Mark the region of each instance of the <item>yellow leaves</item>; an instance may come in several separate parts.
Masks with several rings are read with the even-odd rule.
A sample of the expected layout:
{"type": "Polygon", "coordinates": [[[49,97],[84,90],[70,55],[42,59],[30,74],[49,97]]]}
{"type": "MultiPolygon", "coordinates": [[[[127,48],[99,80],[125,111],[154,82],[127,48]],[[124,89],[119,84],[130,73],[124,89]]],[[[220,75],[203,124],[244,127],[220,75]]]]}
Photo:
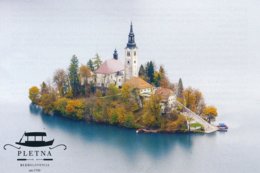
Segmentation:
{"type": "Polygon", "coordinates": [[[85,65],[81,65],[79,71],[79,72],[82,78],[83,77],[90,77],[91,76],[91,72],[89,68],[85,65]]]}
{"type": "Polygon", "coordinates": [[[127,113],[123,107],[119,106],[115,108],[109,108],[108,113],[109,121],[111,124],[115,124],[118,123],[122,125],[124,124],[126,117],[126,113],[127,113]]]}
{"type": "Polygon", "coordinates": [[[122,97],[125,99],[129,99],[131,90],[129,85],[128,84],[124,84],[121,91],[122,93],[122,97]]]}
{"type": "Polygon", "coordinates": [[[144,125],[149,126],[153,126],[155,124],[156,120],[155,116],[148,114],[150,113],[145,113],[142,118],[142,120],[144,124],[144,125]]]}
{"type": "Polygon", "coordinates": [[[117,87],[116,85],[112,84],[110,84],[108,88],[107,96],[115,96],[120,93],[120,91],[117,87]]]}
{"type": "Polygon", "coordinates": [[[72,104],[68,104],[66,107],[66,112],[69,114],[75,113],[75,108],[72,104]]]}
{"type": "Polygon", "coordinates": [[[213,106],[206,106],[203,111],[203,115],[209,116],[213,116],[216,117],[218,115],[217,110],[217,108],[213,106]]]}
{"type": "Polygon", "coordinates": [[[188,88],[184,90],[184,96],[186,103],[186,105],[190,110],[195,111],[196,107],[196,98],[192,88],[188,88]]]}
{"type": "Polygon", "coordinates": [[[66,112],[66,107],[69,99],[65,98],[60,98],[54,102],[54,110],[60,113],[65,114],[66,114],[67,110],[66,112]]]}
{"type": "Polygon", "coordinates": [[[204,103],[204,99],[202,94],[199,90],[191,88],[190,86],[189,88],[185,89],[184,92],[185,103],[186,107],[187,107],[194,112],[198,113],[199,114],[201,113],[204,106],[203,103],[204,103]]]}
{"type": "Polygon", "coordinates": [[[84,110],[84,101],[82,100],[79,99],[75,100],[69,100],[66,106],[66,114],[74,116],[76,116],[76,118],[81,119],[83,118],[84,110]]]}
{"type": "Polygon", "coordinates": [[[186,126],[186,119],[182,114],[178,114],[177,117],[177,119],[172,120],[168,121],[165,128],[167,129],[165,130],[172,131],[179,130],[184,126],[186,126]]]}
{"type": "Polygon", "coordinates": [[[148,99],[145,103],[145,107],[144,107],[146,111],[153,115],[157,117],[160,116],[161,108],[160,104],[161,100],[161,97],[157,95],[151,95],[149,99],[149,101],[148,99]]]}
{"type": "Polygon", "coordinates": [[[40,92],[38,87],[34,86],[32,86],[29,90],[29,97],[33,104],[34,102],[34,104],[38,103],[40,96],[40,92]]]}

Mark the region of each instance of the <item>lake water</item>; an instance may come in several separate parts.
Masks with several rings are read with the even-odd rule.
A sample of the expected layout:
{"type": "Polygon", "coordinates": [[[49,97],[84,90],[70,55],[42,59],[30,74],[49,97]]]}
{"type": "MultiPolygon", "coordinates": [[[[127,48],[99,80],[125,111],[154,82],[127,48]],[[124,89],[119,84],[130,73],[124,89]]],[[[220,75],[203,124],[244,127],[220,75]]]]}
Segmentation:
{"type": "Polygon", "coordinates": [[[68,149],[64,153],[57,149],[55,153],[55,159],[48,168],[43,168],[41,172],[60,172],[65,173],[76,172],[80,173],[87,172],[132,172],[145,173],[166,172],[191,172],[195,173],[208,172],[238,172],[258,172],[260,156],[259,120],[260,84],[260,42],[259,1],[233,0],[227,1],[223,0],[213,1],[200,0],[196,1],[170,0],[135,0],[129,1],[113,0],[108,2],[104,0],[88,1],[53,1],[49,0],[39,1],[14,1],[0,0],[0,7],[0,138],[0,173],[28,172],[28,170],[20,167],[13,149],[3,151],[2,146],[7,143],[13,143],[19,139],[25,131],[46,131],[49,137],[67,145],[68,149]],[[151,59],[158,64],[163,64],[171,80],[176,83],[181,76],[185,87],[192,86],[201,90],[204,94],[207,103],[217,106],[219,114],[218,121],[227,123],[230,128],[227,133],[201,134],[136,134],[134,130],[69,120],[58,116],[51,117],[43,115],[36,109],[30,106],[30,102],[28,98],[28,88],[33,85],[39,85],[43,80],[50,81],[56,68],[67,68],[72,55],[76,54],[79,58],[80,62],[85,64],[88,59],[99,53],[103,59],[112,58],[113,51],[116,47],[119,53],[119,58],[123,59],[124,51],[126,44],[130,21],[133,22],[137,45],[139,49],[138,56],[141,64],[151,59]]]}

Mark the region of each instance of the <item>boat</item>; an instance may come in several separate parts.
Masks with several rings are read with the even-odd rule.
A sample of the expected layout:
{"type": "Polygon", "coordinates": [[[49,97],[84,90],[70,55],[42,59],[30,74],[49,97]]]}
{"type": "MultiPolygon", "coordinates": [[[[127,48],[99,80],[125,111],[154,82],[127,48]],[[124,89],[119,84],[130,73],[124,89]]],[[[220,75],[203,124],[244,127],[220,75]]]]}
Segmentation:
{"type": "Polygon", "coordinates": [[[218,127],[218,131],[227,131],[228,130],[228,126],[227,125],[223,123],[220,123],[216,126],[218,127]]]}
{"type": "Polygon", "coordinates": [[[54,140],[55,139],[48,141],[44,141],[43,138],[44,137],[48,135],[44,132],[27,132],[26,134],[26,131],[18,143],[17,141],[16,144],[29,147],[38,147],[51,146],[53,144],[54,140]],[[26,141],[24,142],[22,142],[22,140],[24,136],[27,137],[26,141]],[[33,140],[29,139],[33,137],[34,137],[33,140]],[[40,136],[40,141],[39,139],[40,136]]]}

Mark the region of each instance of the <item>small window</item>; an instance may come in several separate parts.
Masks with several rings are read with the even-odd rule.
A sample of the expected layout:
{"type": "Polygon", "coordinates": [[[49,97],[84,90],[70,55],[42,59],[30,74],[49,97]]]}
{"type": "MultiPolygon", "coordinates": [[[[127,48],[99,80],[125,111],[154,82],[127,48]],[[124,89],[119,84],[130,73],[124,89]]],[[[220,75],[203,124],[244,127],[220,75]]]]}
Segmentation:
{"type": "Polygon", "coordinates": [[[133,62],[136,63],[136,61],[133,62]]]}
{"type": "Polygon", "coordinates": [[[130,61],[127,61],[128,64],[130,64],[130,61]]]}
{"type": "Polygon", "coordinates": [[[130,56],[130,52],[128,50],[127,52],[127,56],[130,56]]]}
{"type": "Polygon", "coordinates": [[[136,51],[134,51],[134,56],[136,56],[136,51]]]}
{"type": "Polygon", "coordinates": [[[121,82],[121,79],[119,79],[119,82],[121,82]]]}

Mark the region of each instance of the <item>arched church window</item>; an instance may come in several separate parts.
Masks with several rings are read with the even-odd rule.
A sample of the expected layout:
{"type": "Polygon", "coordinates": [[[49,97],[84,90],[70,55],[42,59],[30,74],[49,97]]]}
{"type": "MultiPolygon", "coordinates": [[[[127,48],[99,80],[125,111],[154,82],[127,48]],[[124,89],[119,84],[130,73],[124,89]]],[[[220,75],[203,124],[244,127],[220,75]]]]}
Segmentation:
{"type": "Polygon", "coordinates": [[[136,51],[134,51],[134,56],[136,56],[136,51]]]}
{"type": "Polygon", "coordinates": [[[128,56],[130,56],[130,52],[128,50],[127,55],[128,56]]]}

